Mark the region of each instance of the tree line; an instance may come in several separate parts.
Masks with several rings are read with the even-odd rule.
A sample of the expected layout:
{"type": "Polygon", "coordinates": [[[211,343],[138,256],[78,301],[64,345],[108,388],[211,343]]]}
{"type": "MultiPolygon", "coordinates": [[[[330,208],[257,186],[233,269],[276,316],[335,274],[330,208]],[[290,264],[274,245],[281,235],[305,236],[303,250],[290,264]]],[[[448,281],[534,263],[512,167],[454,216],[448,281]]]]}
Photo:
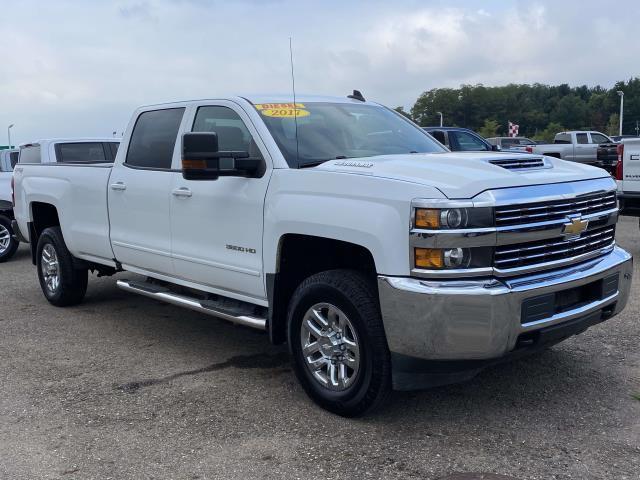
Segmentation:
{"type": "Polygon", "coordinates": [[[600,86],[590,87],[585,85],[574,87],[564,84],[553,86],[541,84],[510,84],[505,86],[487,87],[481,85],[462,85],[458,88],[434,88],[421,94],[408,113],[400,106],[396,110],[408,116],[422,126],[439,125],[440,119],[438,112],[442,112],[445,126],[459,126],[472,129],[487,137],[508,135],[508,120],[519,125],[519,135],[550,142],[558,131],[574,129],[597,130],[611,135],[618,134],[620,98],[617,91],[624,91],[623,134],[636,134],[636,122],[640,120],[640,76],[624,81],[619,81],[610,90],[600,86]]]}

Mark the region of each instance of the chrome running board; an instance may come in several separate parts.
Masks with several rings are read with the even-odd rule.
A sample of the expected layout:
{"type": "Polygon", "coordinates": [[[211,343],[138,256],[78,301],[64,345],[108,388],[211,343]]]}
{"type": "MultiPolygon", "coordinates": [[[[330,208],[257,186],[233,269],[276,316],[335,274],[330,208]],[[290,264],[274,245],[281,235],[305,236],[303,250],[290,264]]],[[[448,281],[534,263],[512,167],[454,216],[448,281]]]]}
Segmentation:
{"type": "Polygon", "coordinates": [[[249,304],[244,304],[237,302],[237,307],[231,306],[220,300],[204,300],[175,293],[167,288],[157,285],[145,282],[138,282],[126,280],[117,280],[117,286],[121,289],[174,305],[186,308],[212,316],[218,317],[231,322],[261,330],[266,330],[266,319],[252,314],[247,311],[254,307],[249,304]]]}

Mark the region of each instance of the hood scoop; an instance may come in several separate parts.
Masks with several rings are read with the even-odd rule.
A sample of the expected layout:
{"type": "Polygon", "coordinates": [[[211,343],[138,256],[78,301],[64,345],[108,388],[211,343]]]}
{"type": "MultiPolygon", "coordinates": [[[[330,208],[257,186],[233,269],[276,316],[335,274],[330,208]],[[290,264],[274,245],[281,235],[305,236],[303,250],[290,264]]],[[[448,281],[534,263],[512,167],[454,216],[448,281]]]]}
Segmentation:
{"type": "Polygon", "coordinates": [[[508,170],[513,170],[517,171],[522,170],[527,170],[548,168],[552,168],[552,164],[543,157],[534,158],[528,157],[527,158],[501,159],[494,159],[487,161],[490,163],[508,170]]]}

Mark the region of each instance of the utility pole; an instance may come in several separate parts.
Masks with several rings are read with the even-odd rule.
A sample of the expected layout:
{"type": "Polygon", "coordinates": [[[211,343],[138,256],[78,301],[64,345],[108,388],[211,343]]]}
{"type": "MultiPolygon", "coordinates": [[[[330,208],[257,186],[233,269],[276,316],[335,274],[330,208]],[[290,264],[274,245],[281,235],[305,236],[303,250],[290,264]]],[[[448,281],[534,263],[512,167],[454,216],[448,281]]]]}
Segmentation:
{"type": "Polygon", "coordinates": [[[624,105],[624,92],[620,90],[616,93],[620,96],[620,100],[619,131],[619,135],[622,135],[623,125],[623,115],[624,109],[623,111],[624,105]]]}
{"type": "Polygon", "coordinates": [[[12,148],[11,138],[11,134],[10,132],[12,127],[14,127],[14,124],[10,124],[7,129],[8,139],[8,144],[9,148],[12,148]]]}

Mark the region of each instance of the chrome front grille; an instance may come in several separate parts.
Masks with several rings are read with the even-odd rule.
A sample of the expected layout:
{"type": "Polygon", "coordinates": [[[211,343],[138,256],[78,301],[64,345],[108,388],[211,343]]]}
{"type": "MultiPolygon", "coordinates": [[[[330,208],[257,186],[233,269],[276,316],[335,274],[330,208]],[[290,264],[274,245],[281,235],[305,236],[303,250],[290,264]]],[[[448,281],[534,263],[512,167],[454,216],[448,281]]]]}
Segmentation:
{"type": "Polygon", "coordinates": [[[612,191],[586,195],[564,200],[556,200],[545,202],[510,205],[495,207],[496,227],[519,225],[549,221],[562,220],[570,216],[579,214],[583,216],[603,212],[617,208],[616,194],[612,191]]]}
{"type": "Polygon", "coordinates": [[[615,224],[603,227],[596,228],[583,232],[579,237],[568,239],[560,238],[551,238],[539,241],[499,246],[495,249],[494,267],[499,270],[505,270],[568,259],[595,252],[605,248],[613,246],[615,235],[615,224]]]}

